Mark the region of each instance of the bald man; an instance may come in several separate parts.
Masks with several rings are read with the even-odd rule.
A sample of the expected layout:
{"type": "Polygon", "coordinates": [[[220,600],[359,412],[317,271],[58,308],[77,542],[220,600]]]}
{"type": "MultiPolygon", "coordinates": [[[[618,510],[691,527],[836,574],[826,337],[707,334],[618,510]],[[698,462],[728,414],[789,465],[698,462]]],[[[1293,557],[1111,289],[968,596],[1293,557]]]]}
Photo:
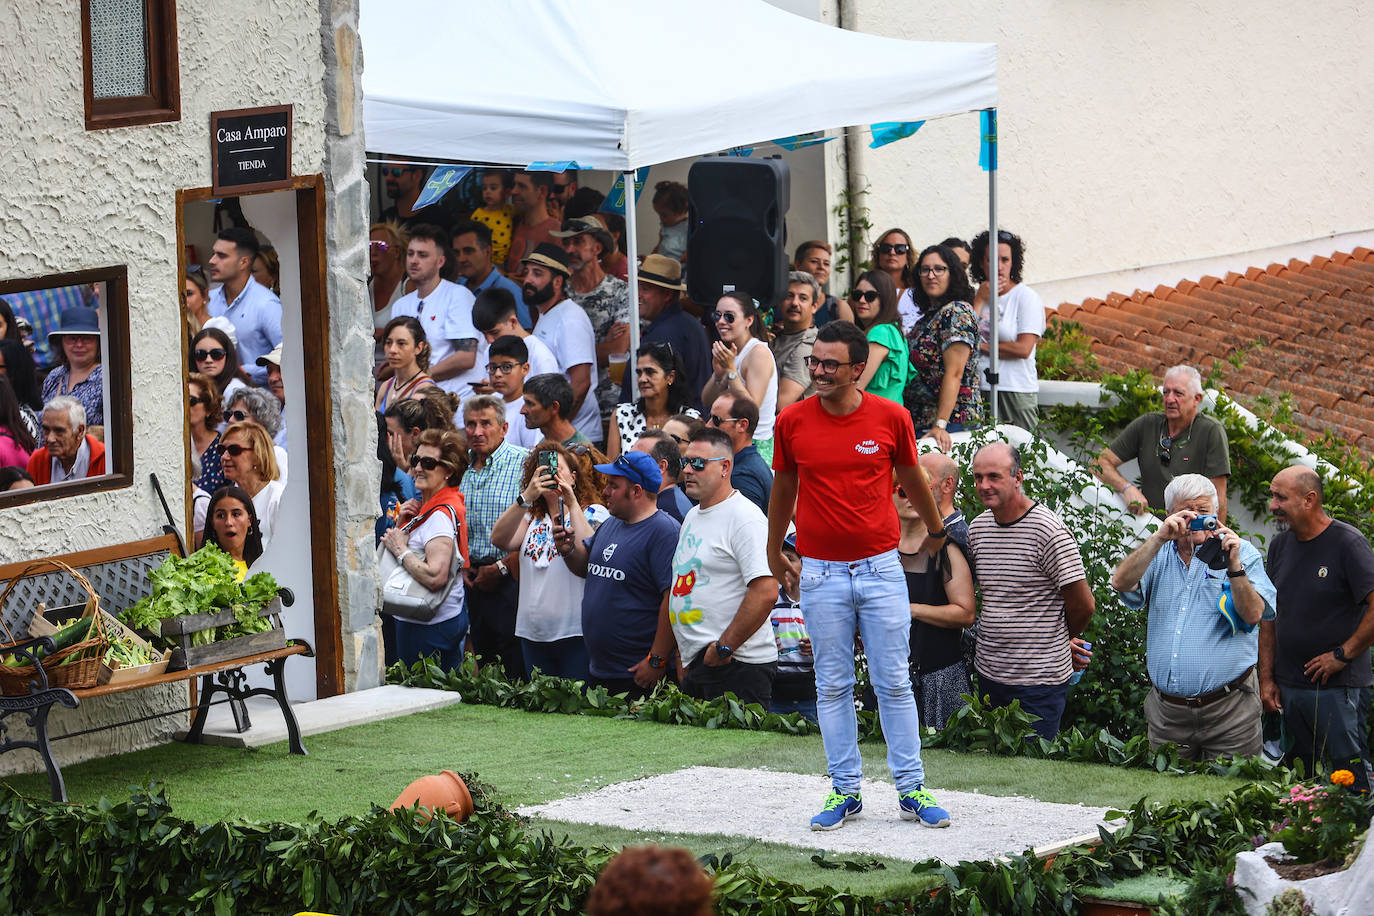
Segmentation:
{"type": "Polygon", "coordinates": [[[953,504],[959,489],[959,466],[953,459],[939,451],[928,451],[920,456],[918,460],[925,472],[949,538],[964,548],[968,546],[968,524],[961,510],[953,504]]]}
{"type": "Polygon", "coordinates": [[[1279,472],[1271,483],[1269,508],[1282,530],[1270,543],[1266,565],[1277,592],[1276,621],[1262,621],[1259,648],[1260,695],[1266,710],[1282,712],[1286,728],[1294,739],[1290,757],[1302,761],[1310,774],[1315,757],[1325,760],[1331,768],[1348,768],[1354,773],[1356,790],[1369,791],[1366,726],[1372,677],[1370,647],[1374,640],[1374,552],[1358,529],[1328,516],[1323,507],[1323,488],[1320,476],[1305,466],[1291,466],[1279,472]]]}

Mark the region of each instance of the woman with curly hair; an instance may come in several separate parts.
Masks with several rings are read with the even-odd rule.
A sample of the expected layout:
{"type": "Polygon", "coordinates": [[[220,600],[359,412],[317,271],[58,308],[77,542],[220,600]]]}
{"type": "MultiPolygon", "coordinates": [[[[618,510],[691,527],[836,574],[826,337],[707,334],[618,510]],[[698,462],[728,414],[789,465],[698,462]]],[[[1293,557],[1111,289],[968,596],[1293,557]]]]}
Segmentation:
{"type": "Polygon", "coordinates": [[[515,633],[521,642],[527,678],[537,668],[545,674],[586,681],[589,662],[582,635],[581,614],[584,580],[570,572],[554,543],[553,526],[560,513],[578,538],[588,538],[610,516],[600,496],[606,480],[592,465],[608,461],[595,446],[577,445],[571,449],[551,440],[544,440],[525,460],[519,498],[494,524],[491,535],[493,545],[505,551],[519,551],[519,596],[515,633]]]}
{"type": "MultiPolygon", "coordinates": [[[[997,404],[999,421],[1013,424],[1033,432],[1038,424],[1038,376],[1035,356],[1037,344],[1045,330],[1045,308],[1040,296],[1022,282],[1025,245],[1020,237],[1006,230],[998,230],[997,265],[999,379],[997,404]]],[[[987,379],[982,370],[990,366],[989,261],[989,235],[985,230],[973,239],[970,269],[973,279],[980,284],[973,303],[980,320],[980,379],[987,379]]],[[[984,380],[983,391],[985,399],[990,396],[990,387],[984,380]]]]}
{"type": "Polygon", "coordinates": [[[645,429],[661,429],[676,413],[700,418],[700,414],[692,405],[692,394],[684,364],[670,343],[663,341],[644,344],[638,349],[635,376],[638,400],[617,405],[613,414],[611,434],[608,438],[607,456],[612,460],[630,449],[645,429]]]}
{"type": "Polygon", "coordinates": [[[983,410],[978,383],[978,361],[972,357],[978,341],[978,323],[971,302],[973,296],[964,268],[954,249],[942,244],[926,248],[919,257],[917,272],[918,284],[913,293],[922,315],[907,336],[913,373],[903,395],[903,403],[911,413],[917,437],[932,436],[941,450],[948,452],[951,446],[950,433],[982,425],[983,410]]]}

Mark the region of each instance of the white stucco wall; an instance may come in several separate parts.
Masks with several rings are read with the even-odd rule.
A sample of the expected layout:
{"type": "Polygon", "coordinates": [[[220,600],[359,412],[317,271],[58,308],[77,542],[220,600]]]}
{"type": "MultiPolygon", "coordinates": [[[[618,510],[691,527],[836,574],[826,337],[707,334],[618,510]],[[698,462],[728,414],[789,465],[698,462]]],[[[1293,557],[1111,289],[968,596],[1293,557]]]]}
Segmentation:
{"type": "MultiPolygon", "coordinates": [[[[1130,2],[1043,0],[915,4],[908,0],[829,0],[823,19],[832,22],[839,1],[853,7],[859,31],[909,39],[994,42],[998,45],[1001,149],[999,181],[1000,224],[1024,236],[1028,248],[1026,279],[1053,297],[1056,289],[1076,298],[1224,269],[1266,264],[1291,252],[1333,250],[1374,243],[1374,194],[1369,153],[1374,131],[1364,114],[1374,102],[1374,67],[1369,52],[1374,12],[1354,0],[1336,0],[1308,9],[1273,0],[1203,4],[1153,0],[1130,2]]],[[[870,203],[875,226],[902,225],[923,245],[953,234],[968,237],[987,225],[987,175],[978,168],[978,117],[967,115],[928,123],[912,138],[862,154],[860,170],[873,187],[870,203]]]]}
{"type": "Polygon", "coordinates": [[[230,17],[208,4],[178,3],[182,116],[178,122],[90,131],[84,127],[79,0],[12,0],[0,6],[0,73],[0,197],[6,212],[0,223],[0,278],[15,279],[118,264],[128,265],[134,428],[134,483],[131,488],[0,510],[0,563],[77,550],[158,534],[164,518],[147,478],[157,472],[173,510],[181,518],[185,461],[182,433],[184,395],[176,237],[176,190],[210,186],[209,111],[293,103],[293,169],[296,174],[318,173],[324,167],[324,69],[320,52],[320,9],[314,5],[284,0],[244,0],[230,17]]]}

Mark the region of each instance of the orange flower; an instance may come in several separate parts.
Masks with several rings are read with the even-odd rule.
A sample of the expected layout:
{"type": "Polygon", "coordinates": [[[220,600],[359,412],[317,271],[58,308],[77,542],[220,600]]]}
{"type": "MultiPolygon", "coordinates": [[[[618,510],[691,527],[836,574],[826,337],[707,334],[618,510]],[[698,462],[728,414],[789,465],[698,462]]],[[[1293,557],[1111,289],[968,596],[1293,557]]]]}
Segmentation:
{"type": "Polygon", "coordinates": [[[1330,777],[1333,784],[1344,786],[1351,786],[1354,781],[1354,774],[1349,770],[1341,769],[1333,772],[1330,777]]]}

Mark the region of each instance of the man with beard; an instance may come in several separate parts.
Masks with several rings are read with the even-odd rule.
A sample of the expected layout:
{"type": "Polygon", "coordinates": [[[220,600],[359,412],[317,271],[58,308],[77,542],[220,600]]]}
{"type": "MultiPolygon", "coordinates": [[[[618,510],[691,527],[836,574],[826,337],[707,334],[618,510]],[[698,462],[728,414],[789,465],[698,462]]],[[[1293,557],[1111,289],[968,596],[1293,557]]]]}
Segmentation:
{"type": "Polygon", "coordinates": [[[559,221],[550,215],[546,205],[552,191],[553,177],[549,172],[520,172],[515,175],[511,198],[518,220],[505,266],[505,273],[514,276],[521,266],[523,260],[540,245],[555,242],[551,234],[559,225],[559,221]]]}
{"type": "MultiPolygon", "coordinates": [[[[686,370],[694,407],[701,410],[700,394],[712,372],[709,340],[700,321],[683,310],[679,300],[686,287],[682,279],[682,265],[675,259],[659,254],[650,254],[641,262],[638,285],[639,317],[642,327],[641,346],[666,341],[681,359],[686,370]]],[[[635,400],[634,373],[628,370],[620,388],[619,401],[626,404],[635,400]]]]}
{"type": "Polygon", "coordinates": [[[1262,621],[1259,645],[1259,691],[1265,710],[1280,712],[1293,742],[1289,755],[1303,762],[1308,773],[1319,758],[1333,768],[1348,768],[1354,773],[1354,790],[1367,793],[1370,789],[1366,725],[1372,681],[1370,647],[1374,640],[1374,552],[1359,530],[1326,514],[1323,505],[1323,483],[1312,469],[1295,464],[1279,472],[1271,481],[1269,506],[1281,529],[1270,543],[1266,566],[1277,591],[1276,621],[1262,621]]]}
{"type": "Polygon", "coordinates": [[[778,410],[814,393],[810,372],[805,361],[811,354],[817,335],[815,319],[820,296],[820,286],[813,276],[805,271],[795,270],[789,273],[787,292],[778,310],[779,319],[771,344],[779,379],[777,401],[778,410]]]}
{"type": "Polygon", "coordinates": [[[562,229],[551,234],[561,240],[572,275],[569,282],[570,296],[586,312],[595,332],[597,364],[603,375],[594,393],[603,422],[608,422],[619,399],[618,387],[609,376],[608,368],[611,355],[626,354],[628,350],[630,313],[627,282],[604,272],[600,262],[602,256],[613,248],[614,242],[600,222],[590,217],[565,220],[562,229]]]}
{"type": "Polygon", "coordinates": [[[562,249],[552,243],[541,243],[529,256],[522,259],[526,272],[522,289],[525,300],[538,310],[539,316],[533,335],[547,345],[557,358],[560,370],[571,384],[574,393],[573,424],[591,443],[602,444],[605,438],[599,409],[595,397],[590,395],[598,381],[594,330],[585,312],[568,295],[567,286],[571,272],[562,249]]]}
{"type": "Polygon", "coordinates": [[[423,215],[413,208],[426,183],[426,168],[420,165],[383,165],[381,170],[386,190],[393,203],[382,211],[382,222],[394,222],[407,229],[419,224],[438,224],[444,227],[445,216],[439,206],[426,207],[423,215]]]}

